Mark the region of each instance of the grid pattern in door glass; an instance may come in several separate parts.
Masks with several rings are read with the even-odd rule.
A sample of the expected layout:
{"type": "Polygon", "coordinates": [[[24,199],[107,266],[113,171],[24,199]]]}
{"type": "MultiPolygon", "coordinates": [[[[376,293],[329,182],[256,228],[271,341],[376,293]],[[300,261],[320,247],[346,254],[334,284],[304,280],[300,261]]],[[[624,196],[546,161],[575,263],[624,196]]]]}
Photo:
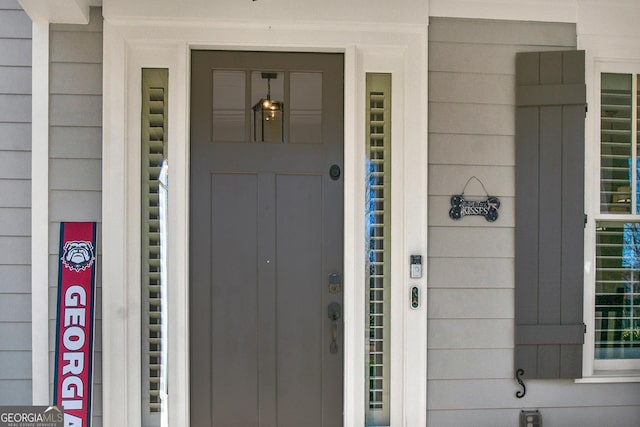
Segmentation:
{"type": "Polygon", "coordinates": [[[367,191],[366,210],[366,227],[368,299],[368,311],[367,315],[368,341],[367,345],[368,363],[367,370],[368,408],[366,419],[368,426],[388,424],[389,408],[389,316],[390,268],[390,140],[390,74],[368,74],[367,79],[367,112],[368,146],[366,187],[367,191]]]}

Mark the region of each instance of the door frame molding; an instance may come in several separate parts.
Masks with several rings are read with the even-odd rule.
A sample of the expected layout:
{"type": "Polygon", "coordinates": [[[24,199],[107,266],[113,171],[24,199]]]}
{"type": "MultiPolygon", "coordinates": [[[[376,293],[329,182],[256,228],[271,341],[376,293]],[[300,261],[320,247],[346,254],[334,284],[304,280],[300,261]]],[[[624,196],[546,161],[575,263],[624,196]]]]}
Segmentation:
{"type": "Polygon", "coordinates": [[[383,33],[371,25],[280,26],[277,30],[241,24],[106,18],[104,23],[103,130],[103,387],[103,424],[108,425],[139,426],[140,422],[141,293],[140,288],[140,98],[141,69],[145,67],[169,68],[168,150],[170,159],[168,281],[179,286],[169,286],[169,352],[168,359],[169,405],[169,425],[189,425],[188,256],[189,218],[189,92],[190,52],[193,48],[284,51],[341,52],[345,54],[344,183],[344,307],[345,341],[344,370],[344,426],[364,426],[365,391],[364,368],[365,287],[364,282],[364,199],[365,72],[391,72],[393,88],[392,227],[394,231],[392,253],[392,344],[391,425],[426,425],[427,401],[427,342],[426,277],[410,284],[420,286],[425,300],[418,310],[409,310],[409,254],[421,254],[427,257],[427,25],[386,25],[383,33]]]}

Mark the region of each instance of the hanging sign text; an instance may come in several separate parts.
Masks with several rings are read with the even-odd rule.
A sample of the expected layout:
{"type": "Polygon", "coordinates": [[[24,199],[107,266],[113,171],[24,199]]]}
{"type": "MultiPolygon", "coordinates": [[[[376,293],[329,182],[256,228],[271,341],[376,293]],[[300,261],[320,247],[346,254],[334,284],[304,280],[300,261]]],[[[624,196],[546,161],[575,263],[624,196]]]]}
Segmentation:
{"type": "Polygon", "coordinates": [[[457,220],[468,215],[484,216],[487,221],[492,222],[498,218],[498,209],[500,206],[500,202],[498,198],[493,196],[488,196],[486,200],[475,201],[465,200],[463,195],[453,195],[451,198],[451,208],[449,212],[450,219],[457,220]]]}

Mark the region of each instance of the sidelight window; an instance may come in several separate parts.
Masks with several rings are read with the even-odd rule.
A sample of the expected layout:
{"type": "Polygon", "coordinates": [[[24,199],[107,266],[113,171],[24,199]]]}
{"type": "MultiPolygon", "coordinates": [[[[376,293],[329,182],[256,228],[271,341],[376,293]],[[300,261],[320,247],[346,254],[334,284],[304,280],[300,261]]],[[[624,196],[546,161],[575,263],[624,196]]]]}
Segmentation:
{"type": "Polygon", "coordinates": [[[142,398],[142,425],[146,427],[167,426],[167,236],[167,113],[168,69],[143,69],[142,79],[141,168],[141,244],[142,251],[141,255],[142,335],[142,376],[141,392],[142,398]]]}
{"type": "Polygon", "coordinates": [[[366,183],[365,231],[366,247],[367,314],[366,325],[367,330],[366,355],[367,364],[366,371],[367,391],[366,426],[389,425],[390,347],[390,288],[391,232],[390,227],[391,201],[391,74],[368,74],[366,83],[367,103],[367,128],[366,183]]]}

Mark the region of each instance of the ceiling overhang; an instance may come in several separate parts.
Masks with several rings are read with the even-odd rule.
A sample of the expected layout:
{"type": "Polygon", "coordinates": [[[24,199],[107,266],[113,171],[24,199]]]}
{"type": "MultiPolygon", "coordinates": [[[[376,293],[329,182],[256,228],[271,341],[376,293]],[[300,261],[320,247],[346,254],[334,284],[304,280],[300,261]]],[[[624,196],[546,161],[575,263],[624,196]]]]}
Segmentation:
{"type": "Polygon", "coordinates": [[[103,0],[18,0],[21,5],[33,22],[42,22],[72,24],[85,24],[89,23],[89,10],[90,6],[100,6],[103,0]]]}

